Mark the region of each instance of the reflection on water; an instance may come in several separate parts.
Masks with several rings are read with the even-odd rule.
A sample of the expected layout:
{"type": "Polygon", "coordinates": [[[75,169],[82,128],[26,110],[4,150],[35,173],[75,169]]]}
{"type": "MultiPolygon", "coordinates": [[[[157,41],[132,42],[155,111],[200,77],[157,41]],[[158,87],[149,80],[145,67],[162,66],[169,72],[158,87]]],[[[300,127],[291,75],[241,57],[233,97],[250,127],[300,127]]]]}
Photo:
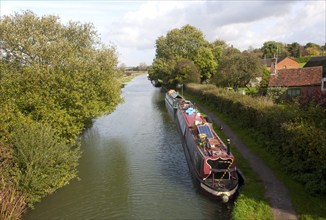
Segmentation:
{"type": "Polygon", "coordinates": [[[185,158],[180,137],[176,126],[166,111],[164,103],[164,94],[158,89],[153,87],[144,75],[136,78],[123,89],[124,103],[118,106],[115,112],[107,116],[101,117],[95,120],[93,126],[84,133],[82,143],[83,155],[80,162],[79,171],[80,181],[74,180],[67,186],[59,190],[54,194],[44,199],[41,203],[37,204],[35,210],[30,211],[25,215],[25,219],[230,219],[230,212],[231,206],[219,203],[199,194],[193,184],[185,158]]]}

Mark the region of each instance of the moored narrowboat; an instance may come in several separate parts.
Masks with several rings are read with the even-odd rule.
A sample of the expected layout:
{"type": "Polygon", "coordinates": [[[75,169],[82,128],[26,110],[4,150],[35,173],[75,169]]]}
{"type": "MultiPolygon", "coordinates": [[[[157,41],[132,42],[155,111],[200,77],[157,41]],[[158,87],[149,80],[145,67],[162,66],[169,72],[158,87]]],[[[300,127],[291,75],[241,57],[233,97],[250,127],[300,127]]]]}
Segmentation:
{"type": "Polygon", "coordinates": [[[215,132],[211,124],[202,116],[191,102],[182,98],[178,93],[173,90],[169,90],[166,94],[165,100],[168,111],[174,115],[174,118],[180,130],[183,141],[184,150],[190,171],[198,182],[201,188],[202,189],[215,197],[221,198],[223,202],[228,202],[230,198],[234,196],[243,182],[243,178],[237,169],[234,155],[231,153],[229,143],[226,145],[215,132]]]}

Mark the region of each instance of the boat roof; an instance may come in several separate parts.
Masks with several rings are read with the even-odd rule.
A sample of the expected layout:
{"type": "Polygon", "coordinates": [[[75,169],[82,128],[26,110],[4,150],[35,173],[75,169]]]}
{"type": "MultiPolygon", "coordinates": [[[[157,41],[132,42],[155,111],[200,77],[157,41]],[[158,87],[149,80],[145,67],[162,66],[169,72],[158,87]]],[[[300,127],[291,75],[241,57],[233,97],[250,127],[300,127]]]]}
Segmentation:
{"type": "Polygon", "coordinates": [[[199,135],[200,134],[205,134],[207,138],[214,138],[214,137],[210,128],[208,125],[204,124],[205,125],[198,125],[197,127],[199,135]]]}
{"type": "Polygon", "coordinates": [[[201,122],[203,121],[201,115],[196,110],[191,107],[186,110],[182,110],[182,114],[183,114],[188,127],[193,127],[196,123],[196,121],[201,122]]]}
{"type": "Polygon", "coordinates": [[[179,93],[172,89],[168,91],[168,93],[171,97],[172,96],[173,99],[178,98],[182,98],[179,94],[179,93]]]}

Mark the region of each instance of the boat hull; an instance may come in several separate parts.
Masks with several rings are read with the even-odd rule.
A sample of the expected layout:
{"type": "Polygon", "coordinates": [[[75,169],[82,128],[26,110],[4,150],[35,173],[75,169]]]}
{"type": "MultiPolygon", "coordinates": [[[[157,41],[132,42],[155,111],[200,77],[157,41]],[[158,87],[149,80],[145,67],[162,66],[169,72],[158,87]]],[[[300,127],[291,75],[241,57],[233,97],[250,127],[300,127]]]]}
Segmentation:
{"type": "MultiPolygon", "coordinates": [[[[189,169],[194,181],[195,185],[213,197],[222,199],[222,201],[227,202],[237,194],[240,185],[239,181],[235,181],[230,187],[218,190],[207,183],[200,172],[200,167],[202,167],[205,159],[202,154],[199,150],[196,142],[190,129],[187,125],[187,123],[184,118],[180,109],[175,109],[170,99],[166,98],[165,100],[167,109],[170,114],[173,118],[177,125],[182,139],[182,143],[187,162],[189,169]]],[[[239,176],[239,172],[237,172],[237,176],[239,176]]],[[[237,180],[241,178],[237,177],[237,180]]]]}

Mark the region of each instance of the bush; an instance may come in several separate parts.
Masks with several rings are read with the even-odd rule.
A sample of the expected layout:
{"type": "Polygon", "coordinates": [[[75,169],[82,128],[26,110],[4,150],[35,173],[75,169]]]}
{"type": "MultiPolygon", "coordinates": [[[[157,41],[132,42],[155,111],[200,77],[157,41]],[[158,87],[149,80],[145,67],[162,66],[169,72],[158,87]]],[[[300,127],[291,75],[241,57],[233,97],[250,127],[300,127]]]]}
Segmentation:
{"type": "Polygon", "coordinates": [[[285,165],[285,169],[298,181],[304,184],[307,191],[315,193],[326,194],[326,131],[323,130],[305,122],[286,123],[282,127],[282,135],[284,142],[282,143],[283,163],[285,165]]]}
{"type": "Polygon", "coordinates": [[[14,152],[13,157],[18,169],[17,173],[15,174],[18,181],[18,188],[26,198],[27,203],[30,205],[33,203],[38,201],[45,196],[53,192],[57,189],[65,185],[73,178],[77,176],[77,170],[78,160],[80,156],[80,152],[79,147],[70,145],[59,139],[55,134],[54,130],[48,125],[37,122],[30,123],[24,123],[14,130],[11,142],[14,144],[14,152]]]}

